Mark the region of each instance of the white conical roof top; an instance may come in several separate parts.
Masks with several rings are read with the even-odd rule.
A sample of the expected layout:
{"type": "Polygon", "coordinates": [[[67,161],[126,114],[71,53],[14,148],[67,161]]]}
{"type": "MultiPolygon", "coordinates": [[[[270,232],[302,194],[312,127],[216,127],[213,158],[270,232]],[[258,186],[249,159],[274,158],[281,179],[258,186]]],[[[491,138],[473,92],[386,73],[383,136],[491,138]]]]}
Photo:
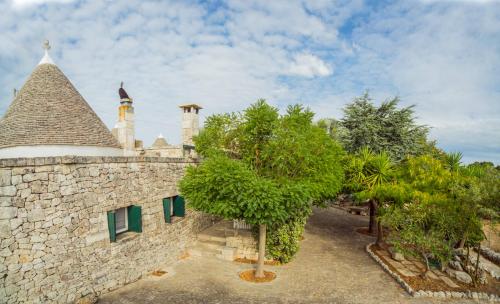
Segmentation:
{"type": "Polygon", "coordinates": [[[49,56],[49,52],[48,52],[51,48],[48,40],[45,40],[43,46],[45,53],[43,57],[39,63],[39,65],[44,64],[55,64],[51,57],[49,56]]]}
{"type": "Polygon", "coordinates": [[[162,134],[160,134],[155,141],[152,146],[154,148],[161,148],[168,147],[168,144],[162,134]]]}

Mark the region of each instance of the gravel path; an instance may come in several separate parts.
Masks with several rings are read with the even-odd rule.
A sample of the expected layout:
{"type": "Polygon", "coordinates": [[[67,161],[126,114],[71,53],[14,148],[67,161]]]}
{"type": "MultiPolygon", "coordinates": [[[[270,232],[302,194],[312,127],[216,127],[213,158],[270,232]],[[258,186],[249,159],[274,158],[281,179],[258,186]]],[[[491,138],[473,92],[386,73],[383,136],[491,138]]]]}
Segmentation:
{"type": "Polygon", "coordinates": [[[357,227],[366,226],[369,218],[349,214],[339,209],[329,208],[327,209],[316,209],[307,224],[305,238],[301,243],[301,248],[295,259],[289,264],[282,266],[266,266],[266,270],[271,270],[277,273],[277,279],[269,283],[255,284],[242,281],[238,277],[238,272],[251,268],[251,265],[241,264],[223,261],[210,257],[191,257],[166,268],[169,273],[161,277],[150,276],[103,296],[98,303],[276,303],[479,303],[471,300],[442,300],[426,298],[415,299],[407,295],[402,288],[371,259],[365,251],[366,244],[372,241],[371,237],[358,234],[353,230],[357,227]]]}

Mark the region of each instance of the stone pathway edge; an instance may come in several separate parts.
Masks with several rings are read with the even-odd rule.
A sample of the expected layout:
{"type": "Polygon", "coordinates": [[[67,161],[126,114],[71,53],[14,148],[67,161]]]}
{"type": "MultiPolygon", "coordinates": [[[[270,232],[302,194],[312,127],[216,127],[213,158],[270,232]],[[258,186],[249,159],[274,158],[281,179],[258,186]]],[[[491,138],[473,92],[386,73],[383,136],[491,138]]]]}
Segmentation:
{"type": "Polygon", "coordinates": [[[436,291],[424,291],[422,290],[416,291],[398,274],[394,272],[372,251],[370,247],[376,243],[369,243],[366,247],[367,252],[386,272],[398,282],[405,291],[412,296],[417,298],[420,297],[450,298],[461,298],[482,299],[491,301],[496,302],[500,302],[500,296],[493,294],[481,293],[469,291],[465,292],[436,291]]]}

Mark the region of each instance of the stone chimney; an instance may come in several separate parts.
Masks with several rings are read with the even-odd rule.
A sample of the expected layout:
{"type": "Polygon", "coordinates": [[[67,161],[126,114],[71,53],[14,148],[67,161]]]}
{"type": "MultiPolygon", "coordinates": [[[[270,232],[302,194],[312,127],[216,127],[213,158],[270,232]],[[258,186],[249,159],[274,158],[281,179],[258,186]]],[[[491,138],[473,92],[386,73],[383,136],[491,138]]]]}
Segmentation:
{"type": "Polygon", "coordinates": [[[199,134],[199,110],[203,108],[198,105],[194,104],[187,104],[179,106],[183,110],[182,117],[182,145],[187,146],[194,146],[193,137],[199,134]]]}
{"type": "Polygon", "coordinates": [[[136,154],[135,132],[134,121],[134,109],[132,103],[132,98],[129,97],[127,93],[123,88],[123,81],[121,83],[119,91],[120,101],[118,122],[116,124],[113,133],[117,139],[124,150],[124,156],[132,156],[136,154]]]}

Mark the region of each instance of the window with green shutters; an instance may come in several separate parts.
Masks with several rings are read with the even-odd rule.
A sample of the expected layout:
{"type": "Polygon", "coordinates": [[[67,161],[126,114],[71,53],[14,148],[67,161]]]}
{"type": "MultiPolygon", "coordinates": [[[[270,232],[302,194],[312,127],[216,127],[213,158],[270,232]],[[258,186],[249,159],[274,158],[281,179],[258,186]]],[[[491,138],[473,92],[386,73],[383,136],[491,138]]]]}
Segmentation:
{"type": "Polygon", "coordinates": [[[119,234],[130,231],[139,233],[142,232],[142,211],[141,206],[133,205],[130,206],[113,210],[107,212],[108,226],[109,233],[111,242],[115,242],[119,234]]]}
{"type": "Polygon", "coordinates": [[[108,224],[108,228],[111,242],[115,242],[116,240],[116,226],[115,211],[113,210],[114,211],[109,211],[107,212],[108,224]]]}
{"type": "Polygon", "coordinates": [[[173,200],[173,215],[175,216],[184,217],[185,215],[185,202],[183,197],[181,196],[175,196],[173,200]]]}
{"type": "Polygon", "coordinates": [[[181,196],[175,196],[171,197],[165,198],[163,200],[163,206],[165,222],[167,223],[171,223],[174,218],[177,217],[184,217],[185,215],[185,202],[183,197],[181,196]]]}
{"type": "Polygon", "coordinates": [[[141,206],[137,206],[133,205],[128,207],[127,206],[128,212],[127,211],[128,217],[128,231],[141,232],[142,232],[142,215],[141,206]]]}
{"type": "Polygon", "coordinates": [[[165,222],[167,223],[171,223],[172,219],[172,199],[170,198],[164,198],[163,201],[163,207],[165,222]]]}

